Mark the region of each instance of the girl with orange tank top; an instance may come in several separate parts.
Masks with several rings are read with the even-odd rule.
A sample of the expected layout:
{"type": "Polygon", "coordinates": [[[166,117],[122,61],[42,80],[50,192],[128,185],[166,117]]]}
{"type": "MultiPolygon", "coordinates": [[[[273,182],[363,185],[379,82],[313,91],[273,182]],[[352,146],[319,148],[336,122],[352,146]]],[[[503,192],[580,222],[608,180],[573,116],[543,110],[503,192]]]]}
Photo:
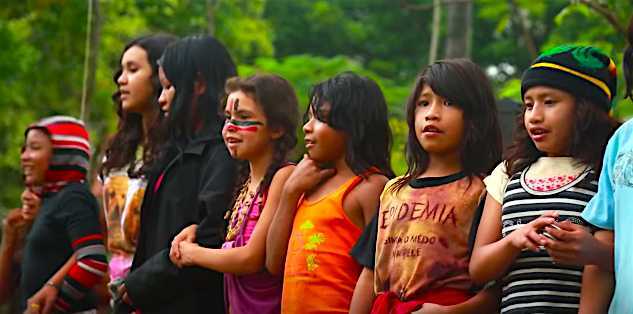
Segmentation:
{"type": "Polygon", "coordinates": [[[336,76],[315,86],[312,90],[304,127],[307,154],[297,166],[284,185],[283,195],[268,233],[266,249],[266,267],[273,273],[283,273],[284,279],[281,307],[281,313],[347,313],[357,279],[362,268],[349,254],[365,226],[376,212],[379,196],[388,178],[393,176],[389,160],[391,133],[388,124],[386,102],[378,86],[372,80],[348,72],[336,76]]]}

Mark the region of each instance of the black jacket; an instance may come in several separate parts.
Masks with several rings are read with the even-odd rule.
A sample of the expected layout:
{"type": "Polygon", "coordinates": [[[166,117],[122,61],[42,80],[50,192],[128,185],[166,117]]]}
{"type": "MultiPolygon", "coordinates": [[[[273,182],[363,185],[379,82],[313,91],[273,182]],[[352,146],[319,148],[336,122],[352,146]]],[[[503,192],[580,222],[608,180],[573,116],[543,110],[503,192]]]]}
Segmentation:
{"type": "Polygon", "coordinates": [[[195,139],[181,149],[174,145],[164,160],[162,170],[149,175],[149,181],[141,209],[141,225],[137,248],[131,271],[125,281],[128,293],[134,305],[144,313],[224,313],[223,278],[221,273],[196,267],[177,268],[169,259],[169,251],[172,240],[182,229],[192,224],[199,224],[195,240],[202,246],[219,249],[224,240],[225,222],[223,217],[231,198],[236,175],[236,166],[229,154],[220,136],[216,135],[195,139]]]}

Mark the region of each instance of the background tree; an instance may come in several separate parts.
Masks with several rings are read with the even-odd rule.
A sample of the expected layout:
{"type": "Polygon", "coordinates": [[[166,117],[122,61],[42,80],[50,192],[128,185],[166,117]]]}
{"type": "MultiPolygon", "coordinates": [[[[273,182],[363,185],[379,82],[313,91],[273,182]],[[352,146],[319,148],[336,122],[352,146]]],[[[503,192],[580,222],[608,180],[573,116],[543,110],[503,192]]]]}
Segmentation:
{"type": "MultiPolygon", "coordinates": [[[[392,155],[395,170],[404,171],[403,144],[407,130],[403,114],[403,106],[417,72],[431,60],[452,54],[449,42],[460,42],[461,47],[470,47],[470,57],[485,69],[493,81],[498,97],[519,101],[520,75],[540,51],[562,43],[592,44],[602,49],[621,63],[621,52],[626,42],[618,25],[625,25],[633,9],[631,0],[558,0],[544,1],[522,0],[395,0],[164,0],[4,0],[0,10],[0,147],[0,175],[4,183],[0,188],[0,212],[19,205],[19,194],[22,190],[19,154],[25,126],[41,117],[53,114],[80,115],[89,1],[99,3],[100,36],[95,52],[94,92],[91,100],[89,124],[95,148],[114,130],[116,121],[111,96],[116,88],[112,78],[123,45],[133,37],[154,32],[166,32],[181,36],[199,33],[211,33],[225,43],[238,63],[241,75],[263,72],[278,73],[289,79],[297,90],[303,107],[308,103],[307,92],[312,84],[344,70],[353,70],[377,80],[387,98],[395,143],[392,155]],[[451,9],[451,5],[471,10],[470,21],[454,13],[466,13],[451,9]]],[[[633,107],[618,96],[613,114],[621,119],[633,115],[633,107]]],[[[460,52],[468,52],[468,48],[459,48],[460,52]]]]}

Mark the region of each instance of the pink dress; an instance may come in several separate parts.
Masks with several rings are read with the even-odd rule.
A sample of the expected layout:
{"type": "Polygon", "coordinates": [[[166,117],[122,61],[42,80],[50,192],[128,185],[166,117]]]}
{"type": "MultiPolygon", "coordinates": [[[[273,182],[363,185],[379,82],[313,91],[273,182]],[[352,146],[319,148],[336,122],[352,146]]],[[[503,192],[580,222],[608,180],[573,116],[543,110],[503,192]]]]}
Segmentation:
{"type": "MultiPolygon", "coordinates": [[[[283,277],[270,274],[265,269],[260,272],[246,275],[224,274],[225,303],[227,307],[227,313],[236,314],[254,313],[255,308],[257,313],[266,314],[280,313],[280,309],[283,277]]],[[[230,226],[234,228],[237,227],[237,232],[232,240],[228,240],[223,244],[222,248],[232,248],[244,246],[250,239],[260,216],[266,200],[266,192],[262,193],[258,192],[250,202],[243,202],[235,206],[236,214],[231,217],[230,226]]]]}

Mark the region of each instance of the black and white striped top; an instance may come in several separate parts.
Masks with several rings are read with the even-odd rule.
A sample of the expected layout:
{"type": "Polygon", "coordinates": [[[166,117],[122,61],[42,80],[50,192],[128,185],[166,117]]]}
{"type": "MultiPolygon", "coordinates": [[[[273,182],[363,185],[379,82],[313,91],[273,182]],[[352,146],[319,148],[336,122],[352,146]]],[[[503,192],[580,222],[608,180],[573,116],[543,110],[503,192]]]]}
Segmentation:
{"type": "MultiPolygon", "coordinates": [[[[525,250],[520,254],[503,279],[501,313],[577,313],[579,308],[582,274],[582,267],[555,265],[547,252],[542,247],[539,253],[525,250]]],[[[503,198],[502,217],[502,236],[506,236],[514,230],[532,221],[548,211],[556,210],[560,215],[560,221],[568,219],[577,224],[588,225],[580,216],[586,205],[597,191],[597,176],[593,170],[586,170],[573,181],[555,190],[543,192],[530,189],[526,182],[525,175],[530,167],[512,176],[509,181],[503,198]]]]}

